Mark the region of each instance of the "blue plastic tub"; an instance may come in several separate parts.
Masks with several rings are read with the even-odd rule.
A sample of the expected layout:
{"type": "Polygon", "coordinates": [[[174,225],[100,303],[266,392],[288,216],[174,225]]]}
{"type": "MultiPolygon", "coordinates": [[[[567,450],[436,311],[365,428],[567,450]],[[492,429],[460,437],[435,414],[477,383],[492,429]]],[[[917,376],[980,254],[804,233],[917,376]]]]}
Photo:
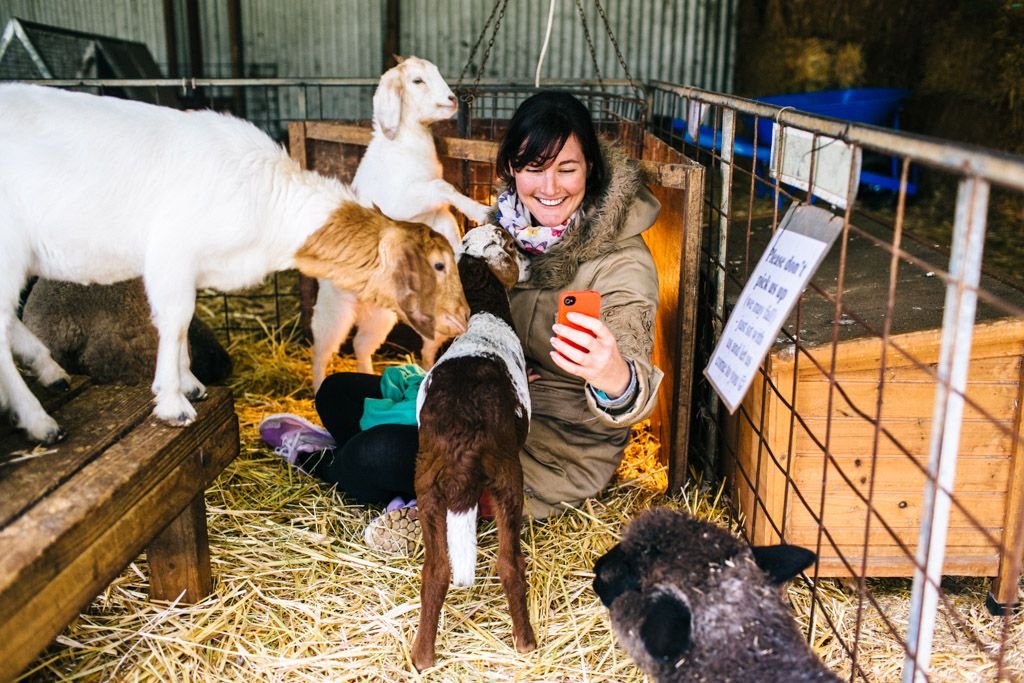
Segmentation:
{"type": "MultiPolygon", "coordinates": [[[[897,115],[902,101],[911,94],[909,90],[894,88],[861,88],[855,89],[834,90],[778,95],[756,98],[759,101],[785,107],[789,107],[809,113],[853,122],[886,127],[898,127],[897,115]]],[[[773,120],[762,118],[758,120],[758,141],[770,142],[773,120]]]]}
{"type": "MultiPolygon", "coordinates": [[[[895,88],[860,88],[854,89],[832,90],[778,95],[756,98],[758,101],[783,107],[788,107],[808,113],[856,123],[895,128],[899,127],[898,115],[902,102],[911,94],[910,90],[895,88]]],[[[734,153],[739,157],[754,157],[763,168],[769,162],[774,120],[769,117],[757,118],[757,132],[758,144],[755,150],[752,138],[738,133],[734,143],[734,153]]],[[[863,186],[894,191],[900,189],[896,160],[886,158],[889,168],[881,171],[862,169],[861,180],[863,186]]],[[[698,141],[694,141],[686,131],[686,120],[677,118],[673,122],[673,128],[683,134],[688,143],[721,151],[721,131],[714,131],[711,126],[701,126],[698,141]]],[[[739,127],[752,135],[753,117],[743,116],[739,127]]],[[[916,194],[916,183],[911,181],[905,190],[911,195],[916,194]]],[[[767,191],[759,185],[758,191],[767,191]]]]}

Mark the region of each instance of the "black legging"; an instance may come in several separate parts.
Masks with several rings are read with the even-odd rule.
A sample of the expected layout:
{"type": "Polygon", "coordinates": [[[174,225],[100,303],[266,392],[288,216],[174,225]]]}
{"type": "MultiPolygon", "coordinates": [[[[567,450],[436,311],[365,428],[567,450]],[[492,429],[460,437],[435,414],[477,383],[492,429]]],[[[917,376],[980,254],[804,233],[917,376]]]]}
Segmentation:
{"type": "Polygon", "coordinates": [[[360,373],[337,373],[326,378],[315,396],[315,407],[324,426],[332,435],[339,446],[321,458],[318,453],[300,458],[302,467],[327,482],[336,484],[360,504],[384,504],[397,496],[409,499],[414,497],[415,460],[418,447],[418,428],[414,425],[379,425],[363,431],[359,427],[366,398],[381,398],[380,376],[360,373]]]}

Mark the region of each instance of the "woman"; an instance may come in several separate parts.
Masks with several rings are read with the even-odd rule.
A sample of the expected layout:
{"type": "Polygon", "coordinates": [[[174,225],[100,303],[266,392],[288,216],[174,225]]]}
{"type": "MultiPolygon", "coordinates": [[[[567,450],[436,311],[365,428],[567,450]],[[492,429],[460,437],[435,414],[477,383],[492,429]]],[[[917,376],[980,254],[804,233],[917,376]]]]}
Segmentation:
{"type": "MultiPolygon", "coordinates": [[[[661,206],[643,183],[639,169],[615,146],[599,142],[588,109],[569,92],[540,92],[520,104],[500,145],[495,167],[506,188],[499,197],[490,221],[505,228],[531,257],[531,275],[510,293],[513,318],[530,369],[532,416],[528,439],[521,454],[527,513],[541,519],[597,494],[611,480],[630,437],[630,426],[651,415],[662,372],[652,364],[653,332],[658,296],[657,269],[641,234],[654,223],[661,206]],[[573,321],[589,333],[554,323],[560,291],[594,289],[602,295],[601,319],[578,315],[573,321]]],[[[298,463],[364,503],[383,503],[394,497],[412,499],[416,444],[415,425],[380,424],[372,414],[379,409],[369,402],[370,419],[359,425],[365,398],[382,398],[380,377],[341,372],[326,379],[316,397],[317,413],[340,447],[319,460],[300,453],[298,463]]],[[[366,540],[377,546],[390,544],[389,531],[415,517],[414,507],[397,507],[371,523],[366,540]]]]}

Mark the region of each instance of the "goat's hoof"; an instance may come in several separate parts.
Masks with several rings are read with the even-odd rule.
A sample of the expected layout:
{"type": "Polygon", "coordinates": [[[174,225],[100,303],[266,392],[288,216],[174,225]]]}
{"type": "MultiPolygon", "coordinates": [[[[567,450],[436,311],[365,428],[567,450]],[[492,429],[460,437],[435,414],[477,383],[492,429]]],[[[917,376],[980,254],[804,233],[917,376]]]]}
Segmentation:
{"type": "Polygon", "coordinates": [[[56,392],[67,392],[70,388],[70,382],[65,378],[61,378],[44,386],[47,391],[56,392]]]}
{"type": "Polygon", "coordinates": [[[422,672],[427,669],[433,667],[435,663],[435,657],[432,653],[429,657],[424,656],[422,657],[413,656],[413,664],[418,672],[422,672]]]}
{"type": "Polygon", "coordinates": [[[186,395],[189,400],[195,402],[201,401],[206,399],[208,395],[204,387],[199,387],[189,391],[186,395]]]}
{"type": "Polygon", "coordinates": [[[521,643],[517,641],[515,644],[516,649],[519,653],[524,654],[531,652],[535,650],[537,646],[535,639],[529,639],[521,643]]]}
{"type": "Polygon", "coordinates": [[[40,440],[40,444],[47,446],[53,445],[62,441],[67,437],[67,432],[58,426],[54,429],[48,431],[42,440],[40,440]]]}

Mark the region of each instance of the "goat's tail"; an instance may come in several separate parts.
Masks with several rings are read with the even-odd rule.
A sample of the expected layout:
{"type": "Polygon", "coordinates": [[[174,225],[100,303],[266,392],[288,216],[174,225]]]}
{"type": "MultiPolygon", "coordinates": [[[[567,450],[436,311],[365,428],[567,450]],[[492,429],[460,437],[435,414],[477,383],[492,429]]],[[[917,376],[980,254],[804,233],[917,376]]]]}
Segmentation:
{"type": "Polygon", "coordinates": [[[460,513],[447,510],[447,531],[448,551],[453,585],[463,587],[471,586],[474,581],[477,550],[477,527],[478,505],[474,504],[470,509],[460,513]]]}

